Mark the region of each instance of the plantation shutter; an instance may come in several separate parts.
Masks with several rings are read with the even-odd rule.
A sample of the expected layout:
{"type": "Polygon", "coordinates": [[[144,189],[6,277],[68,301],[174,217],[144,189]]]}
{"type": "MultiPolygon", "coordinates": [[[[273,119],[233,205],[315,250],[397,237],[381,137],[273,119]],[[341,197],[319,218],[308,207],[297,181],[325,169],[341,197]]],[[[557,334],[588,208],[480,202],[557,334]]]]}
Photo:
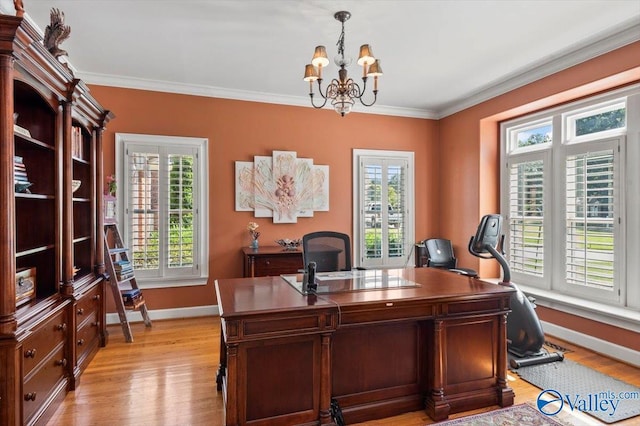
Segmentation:
{"type": "Polygon", "coordinates": [[[158,272],[160,268],[160,234],[159,229],[160,217],[159,213],[160,200],[158,180],[160,168],[159,154],[155,148],[154,152],[130,152],[128,164],[128,181],[129,205],[128,209],[129,225],[129,242],[133,257],[135,270],[141,275],[154,271],[158,272]]]}
{"type": "Polygon", "coordinates": [[[614,148],[602,151],[581,153],[567,156],[566,161],[566,279],[568,284],[612,290],[614,285],[615,236],[614,232],[615,224],[614,202],[616,195],[614,185],[615,177],[614,148]]]}
{"type": "Polygon", "coordinates": [[[544,273],[544,182],[545,164],[543,160],[534,160],[511,164],[509,168],[509,214],[508,218],[509,234],[509,259],[511,271],[541,277],[544,273]]]}
{"type": "Polygon", "coordinates": [[[193,260],[197,257],[196,232],[196,219],[197,209],[194,202],[196,157],[197,153],[196,148],[166,147],[157,147],[146,145],[129,145],[126,156],[127,160],[126,198],[128,203],[125,209],[125,218],[128,226],[129,244],[137,275],[149,277],[158,276],[177,276],[184,273],[194,274],[198,264],[193,260]]]}
{"type": "Polygon", "coordinates": [[[368,157],[363,159],[360,165],[361,203],[360,234],[365,237],[360,240],[361,266],[377,266],[402,265],[407,255],[406,251],[409,244],[406,233],[407,205],[408,160],[401,158],[390,158],[368,157]]]}

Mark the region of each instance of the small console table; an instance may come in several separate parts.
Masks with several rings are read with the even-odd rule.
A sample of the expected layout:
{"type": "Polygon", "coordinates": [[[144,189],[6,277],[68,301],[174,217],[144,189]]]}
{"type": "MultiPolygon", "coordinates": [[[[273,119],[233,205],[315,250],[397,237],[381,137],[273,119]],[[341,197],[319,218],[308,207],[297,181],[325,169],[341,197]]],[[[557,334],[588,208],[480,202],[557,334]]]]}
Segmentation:
{"type": "Polygon", "coordinates": [[[279,246],[266,246],[255,249],[245,246],[242,250],[244,260],[243,265],[243,277],[277,276],[283,274],[287,274],[296,273],[303,268],[302,250],[286,250],[279,246]]]}

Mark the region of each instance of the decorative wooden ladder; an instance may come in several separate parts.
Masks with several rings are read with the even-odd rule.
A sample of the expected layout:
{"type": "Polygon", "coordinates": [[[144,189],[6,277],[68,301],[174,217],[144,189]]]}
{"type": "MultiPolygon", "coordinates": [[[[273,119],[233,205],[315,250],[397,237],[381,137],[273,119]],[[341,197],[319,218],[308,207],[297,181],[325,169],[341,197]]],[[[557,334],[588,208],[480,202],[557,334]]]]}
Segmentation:
{"type": "Polygon", "coordinates": [[[138,287],[133,269],[133,265],[130,261],[129,256],[129,249],[123,245],[121,236],[116,224],[104,224],[104,247],[105,265],[108,278],[124,335],[127,342],[133,342],[133,337],[127,315],[127,310],[136,310],[140,312],[144,321],[146,327],[151,327],[152,323],[148,313],[143,295],[138,287]]]}

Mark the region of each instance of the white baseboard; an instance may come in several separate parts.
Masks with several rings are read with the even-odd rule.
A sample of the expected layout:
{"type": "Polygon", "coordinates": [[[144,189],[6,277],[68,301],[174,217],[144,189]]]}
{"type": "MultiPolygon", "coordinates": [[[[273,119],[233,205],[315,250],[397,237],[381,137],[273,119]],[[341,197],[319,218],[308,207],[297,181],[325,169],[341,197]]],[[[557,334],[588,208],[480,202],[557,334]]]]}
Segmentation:
{"type": "MultiPolygon", "coordinates": [[[[218,305],[211,305],[207,306],[190,307],[155,310],[149,310],[149,315],[152,321],[157,320],[174,319],[189,318],[207,316],[215,316],[219,315],[219,309],[218,305]]],[[[127,317],[130,322],[142,322],[143,320],[141,314],[137,311],[127,311],[127,317]]],[[[119,317],[117,313],[108,313],[106,316],[107,325],[118,324],[120,323],[119,317]]]]}
{"type": "Polygon", "coordinates": [[[632,365],[640,367],[640,352],[600,339],[566,328],[557,325],[549,322],[541,321],[542,326],[545,334],[551,335],[591,350],[632,365]]]}

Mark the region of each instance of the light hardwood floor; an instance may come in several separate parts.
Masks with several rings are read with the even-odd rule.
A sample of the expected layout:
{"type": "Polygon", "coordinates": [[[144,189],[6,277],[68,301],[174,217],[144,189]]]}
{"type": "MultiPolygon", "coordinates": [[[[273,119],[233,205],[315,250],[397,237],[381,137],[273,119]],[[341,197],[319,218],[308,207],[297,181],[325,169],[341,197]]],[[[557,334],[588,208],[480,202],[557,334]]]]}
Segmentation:
{"type": "MultiPolygon", "coordinates": [[[[108,326],[110,337],[108,346],[100,350],[81,378],[78,388],[67,395],[63,403],[48,422],[48,426],[131,425],[202,425],[215,426],[223,424],[223,398],[216,390],[215,377],[219,359],[220,321],[218,317],[199,318],[162,321],[155,321],[151,329],[145,328],[143,323],[132,323],[134,343],[125,343],[120,326],[108,326]]],[[[573,350],[566,357],[640,387],[640,369],[613,360],[554,338],[549,339],[573,350]]],[[[368,422],[367,425],[421,426],[434,423],[424,412],[420,411],[368,422]]],[[[511,386],[516,394],[515,403],[535,402],[539,389],[509,374],[511,386]]],[[[584,414],[575,424],[601,424],[584,414]]],[[[498,408],[498,406],[449,416],[454,418],[498,408]]],[[[616,426],[639,425],[638,417],[616,424],[616,426]]]]}

